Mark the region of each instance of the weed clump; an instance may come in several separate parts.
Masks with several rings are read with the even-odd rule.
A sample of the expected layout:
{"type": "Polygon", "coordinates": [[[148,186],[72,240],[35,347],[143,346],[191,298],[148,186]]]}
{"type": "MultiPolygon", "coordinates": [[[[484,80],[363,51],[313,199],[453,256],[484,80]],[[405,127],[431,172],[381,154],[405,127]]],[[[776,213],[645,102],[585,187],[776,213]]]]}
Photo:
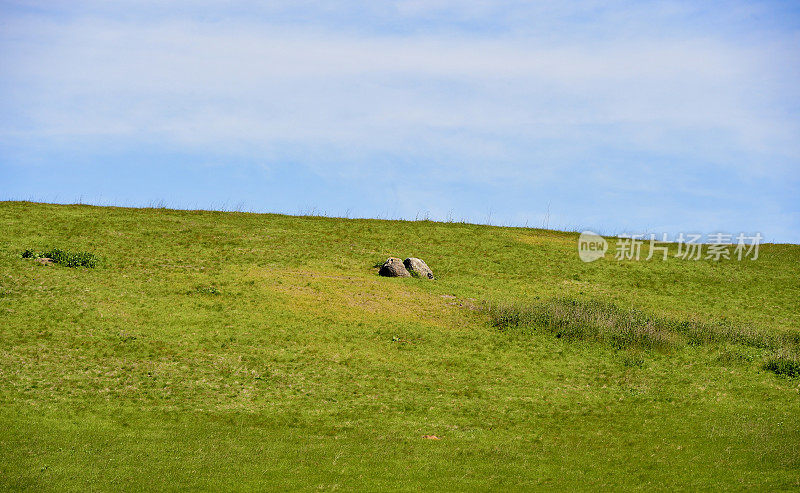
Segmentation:
{"type": "Polygon", "coordinates": [[[86,252],[72,252],[63,250],[56,248],[43,252],[36,252],[27,248],[22,254],[22,258],[27,259],[50,258],[53,263],[68,267],[81,267],[94,268],[99,264],[100,260],[97,256],[92,253],[86,252]]]}
{"type": "Polygon", "coordinates": [[[622,363],[624,367],[629,368],[643,368],[645,361],[641,353],[637,351],[633,352],[626,352],[622,359],[622,363]]]}
{"type": "Polygon", "coordinates": [[[187,294],[194,294],[211,295],[215,296],[221,294],[217,287],[206,285],[197,285],[194,289],[187,292],[187,294]]]}
{"type": "Polygon", "coordinates": [[[770,358],[763,367],[763,368],[776,374],[793,378],[800,377],[800,362],[797,358],[782,356],[770,358]]]}
{"type": "Polygon", "coordinates": [[[45,257],[51,258],[53,262],[67,267],[84,267],[93,268],[97,266],[99,259],[94,254],[87,252],[71,252],[58,249],[53,249],[43,255],[45,257]]]}

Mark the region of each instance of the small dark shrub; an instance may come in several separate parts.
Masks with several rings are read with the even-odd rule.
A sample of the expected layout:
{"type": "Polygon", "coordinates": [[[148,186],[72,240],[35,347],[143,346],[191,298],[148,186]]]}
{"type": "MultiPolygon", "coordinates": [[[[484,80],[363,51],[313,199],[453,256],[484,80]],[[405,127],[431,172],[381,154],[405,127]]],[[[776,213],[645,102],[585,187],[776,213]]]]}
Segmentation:
{"type": "Polygon", "coordinates": [[[800,361],[794,358],[780,357],[773,357],[764,366],[763,368],[776,374],[794,378],[796,377],[800,377],[800,361]]]}
{"type": "Polygon", "coordinates": [[[27,248],[22,254],[22,258],[50,258],[54,263],[68,267],[82,267],[95,268],[99,263],[99,258],[93,254],[88,252],[72,252],[66,251],[55,248],[42,253],[38,253],[27,248]]]}
{"type": "Polygon", "coordinates": [[[51,258],[53,262],[67,267],[83,267],[94,268],[98,263],[98,258],[91,253],[85,252],[71,252],[58,249],[52,249],[41,256],[51,258]]]}

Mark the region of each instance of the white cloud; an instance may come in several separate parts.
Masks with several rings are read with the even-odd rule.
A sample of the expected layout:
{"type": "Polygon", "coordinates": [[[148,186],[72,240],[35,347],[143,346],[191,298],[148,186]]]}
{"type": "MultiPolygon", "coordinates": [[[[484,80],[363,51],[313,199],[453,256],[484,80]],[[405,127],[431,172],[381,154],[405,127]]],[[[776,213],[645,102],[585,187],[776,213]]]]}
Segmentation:
{"type": "MultiPolygon", "coordinates": [[[[322,10],[315,21],[299,17],[294,3],[280,2],[254,8],[257,19],[236,13],[235,6],[211,21],[200,12],[220,4],[133,2],[112,15],[105,3],[57,4],[69,13],[52,15],[6,14],[0,36],[0,143],[26,140],[78,146],[98,141],[155,144],[219,157],[245,155],[272,162],[290,159],[318,172],[352,178],[378,174],[400,162],[422,175],[442,180],[462,179],[480,183],[516,179],[539,188],[593,168],[598,180],[619,191],[653,193],[664,188],[667,166],[683,172],[696,165],[706,166],[706,176],[725,170],[744,179],[769,177],[774,186],[798,183],[800,125],[794,112],[800,107],[798,34],[787,30],[736,39],[727,32],[702,29],[686,20],[700,15],[697,7],[686,3],[646,4],[584,2],[530,6],[527,2],[425,2],[407,1],[368,7],[359,28],[343,14],[359,10],[353,1],[322,10]],[[656,173],[636,168],[639,156],[659,157],[656,173]],[[671,29],[663,26],[676,17],[687,22],[671,29]],[[434,26],[427,30],[405,26],[411,21],[434,26]],[[385,29],[363,27],[372,21],[385,29]]],[[[739,4],[718,16],[733,26],[764,7],[739,4]]],[[[710,183],[684,183],[697,196],[709,193],[725,200],[733,196],[710,183]]],[[[434,192],[420,189],[419,196],[431,202],[434,192]]],[[[439,211],[450,207],[442,203],[428,206],[439,211]]]]}
{"type": "MultiPolygon", "coordinates": [[[[726,133],[731,142],[748,150],[781,149],[796,158],[798,126],[794,117],[774,114],[782,98],[763,84],[785,85],[776,62],[799,59],[787,46],[739,47],[700,38],[667,45],[655,41],[545,46],[523,39],[444,38],[425,36],[369,36],[311,31],[175,22],[147,25],[81,19],[67,24],[29,20],[9,24],[3,43],[7,63],[3,76],[16,83],[20,107],[14,109],[28,120],[31,133],[82,135],[117,133],[156,136],[188,145],[200,143],[219,145],[243,140],[267,146],[277,142],[322,142],[341,146],[367,145],[375,150],[401,151],[411,139],[422,139],[431,132],[460,132],[453,145],[459,147],[481,135],[491,155],[493,136],[517,132],[520,140],[563,138],[569,130],[578,140],[610,126],[641,126],[627,136],[628,144],[657,147],[676,128],[726,133]]],[[[5,121],[4,132],[18,131],[14,122],[5,121]]]]}

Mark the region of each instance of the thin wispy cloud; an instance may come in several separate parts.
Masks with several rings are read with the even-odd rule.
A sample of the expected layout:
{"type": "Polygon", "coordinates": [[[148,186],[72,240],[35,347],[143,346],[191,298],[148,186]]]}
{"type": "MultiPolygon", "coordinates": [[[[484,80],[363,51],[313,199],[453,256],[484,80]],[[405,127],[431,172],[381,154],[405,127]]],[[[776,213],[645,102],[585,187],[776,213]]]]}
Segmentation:
{"type": "MultiPolygon", "coordinates": [[[[208,164],[265,168],[264,187],[295,188],[297,199],[272,200],[246,196],[254,208],[284,210],[315,201],[325,210],[350,209],[373,216],[377,207],[411,218],[422,208],[440,215],[449,210],[478,221],[493,207],[498,221],[539,220],[548,201],[556,204],[562,224],[631,228],[765,230],[773,239],[799,241],[800,214],[794,200],[800,181],[800,106],[797,14],[779,4],[735,2],[707,11],[686,3],[567,3],[555,7],[517,2],[346,2],[322,6],[310,3],[118,3],[9,3],[2,7],[0,153],[3,173],[20,173],[26,166],[81,167],[102,165],[109,169],[136,166],[143,147],[166,167],[178,155],[176,166],[202,173],[208,164]],[[301,177],[354,190],[352,195],[308,197],[301,177]],[[395,173],[417,184],[418,191],[375,192],[396,181],[395,173]],[[659,208],[646,208],[643,199],[658,199],[659,208]],[[702,226],[697,219],[710,217],[716,222],[702,226]]],[[[6,195],[35,191],[20,177],[6,195]]]]}

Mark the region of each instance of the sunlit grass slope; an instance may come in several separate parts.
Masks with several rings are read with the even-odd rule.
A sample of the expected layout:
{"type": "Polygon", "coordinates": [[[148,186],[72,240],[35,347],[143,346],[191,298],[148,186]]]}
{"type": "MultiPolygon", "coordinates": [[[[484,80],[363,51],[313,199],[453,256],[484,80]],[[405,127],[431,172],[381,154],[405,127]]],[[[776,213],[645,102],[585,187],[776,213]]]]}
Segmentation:
{"type": "Polygon", "coordinates": [[[574,233],[475,225],[57,205],[3,202],[0,208],[0,487],[42,490],[259,489],[596,489],[755,488],[767,490],[800,488],[800,380],[764,369],[772,357],[793,355],[792,338],[800,326],[800,246],[764,245],[757,261],[579,261],[574,233]],[[374,265],[389,256],[419,256],[433,268],[437,280],[380,278],[374,265]],[[95,253],[101,260],[96,268],[48,266],[21,257],[23,250],[54,250],[95,253]],[[617,344],[613,330],[653,319],[668,344],[617,344]],[[696,343],[680,327],[722,327],[726,336],[696,343]],[[773,345],[744,344],[738,333],[768,337],[773,345]],[[585,337],[562,337],[561,324],[569,330],[585,337]],[[604,306],[615,315],[608,324],[604,306]]]}

